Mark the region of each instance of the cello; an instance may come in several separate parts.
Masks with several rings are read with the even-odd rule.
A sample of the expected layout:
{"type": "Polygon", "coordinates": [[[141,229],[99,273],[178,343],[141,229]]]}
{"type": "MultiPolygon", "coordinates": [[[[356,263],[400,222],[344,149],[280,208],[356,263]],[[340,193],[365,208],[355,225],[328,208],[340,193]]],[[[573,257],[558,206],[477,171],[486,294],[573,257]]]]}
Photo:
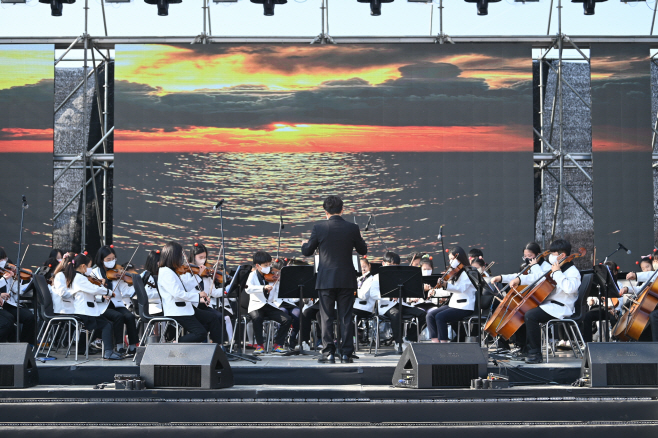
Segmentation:
{"type": "MultiPolygon", "coordinates": [[[[525,295],[529,290],[526,285],[520,285],[515,287],[511,287],[501,302],[486,322],[483,329],[493,337],[498,336],[498,329],[501,322],[507,315],[509,311],[516,309],[523,299],[525,295]]],[[[517,277],[517,278],[526,273],[530,270],[533,264],[528,264],[517,277]]],[[[540,260],[550,254],[550,251],[545,251],[536,257],[535,260],[540,260]]]]}
{"type": "Polygon", "coordinates": [[[612,333],[614,337],[621,341],[639,340],[640,336],[645,329],[649,322],[649,314],[658,308],[658,279],[655,272],[651,279],[647,282],[634,301],[630,308],[619,320],[613,328],[612,333]]]}
{"type": "MultiPolygon", "coordinates": [[[[523,298],[515,309],[508,313],[506,317],[500,322],[497,333],[502,336],[507,340],[525,323],[525,315],[528,311],[537,307],[554,291],[557,285],[555,281],[551,278],[552,271],[549,271],[531,286],[527,288],[529,290],[523,294],[523,298]]],[[[580,247],[578,253],[571,254],[559,262],[561,266],[577,258],[585,256],[586,252],[585,248],[580,247]]]]}

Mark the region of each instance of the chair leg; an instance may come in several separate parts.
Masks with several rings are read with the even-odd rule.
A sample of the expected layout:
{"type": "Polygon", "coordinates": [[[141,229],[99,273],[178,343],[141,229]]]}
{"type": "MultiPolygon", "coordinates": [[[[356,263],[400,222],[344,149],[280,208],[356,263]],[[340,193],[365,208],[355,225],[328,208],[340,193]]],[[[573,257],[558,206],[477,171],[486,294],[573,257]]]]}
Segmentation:
{"type": "Polygon", "coordinates": [[[353,338],[354,344],[354,351],[358,353],[358,318],[355,314],[354,317],[354,334],[353,338]]]}
{"type": "Polygon", "coordinates": [[[378,353],[378,349],[380,344],[380,335],[379,331],[380,321],[378,316],[376,316],[376,325],[375,330],[376,336],[375,351],[375,355],[379,354],[378,353]]]}
{"type": "Polygon", "coordinates": [[[45,350],[45,342],[46,336],[50,328],[52,321],[53,320],[49,320],[43,332],[43,335],[40,340],[37,347],[37,351],[35,355],[36,357],[39,353],[39,349],[44,350],[45,350]]]}

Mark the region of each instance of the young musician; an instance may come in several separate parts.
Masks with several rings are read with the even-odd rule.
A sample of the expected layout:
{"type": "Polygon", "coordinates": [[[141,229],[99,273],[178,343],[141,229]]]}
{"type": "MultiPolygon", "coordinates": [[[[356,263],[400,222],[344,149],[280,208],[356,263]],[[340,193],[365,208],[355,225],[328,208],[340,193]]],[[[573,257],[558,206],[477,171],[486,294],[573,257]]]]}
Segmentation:
{"type": "Polygon", "coordinates": [[[292,319],[288,314],[278,309],[270,299],[275,287],[278,291],[278,282],[274,285],[268,283],[265,279],[264,275],[269,274],[272,266],[272,258],[269,253],[262,251],[257,251],[253,257],[253,269],[247,280],[246,287],[246,292],[250,298],[248,309],[249,314],[252,320],[255,338],[257,343],[256,347],[255,354],[260,354],[264,353],[263,323],[264,319],[277,321],[280,325],[275,336],[274,343],[272,351],[278,353],[285,353],[286,351],[282,348],[289,330],[292,319]]]}
{"type": "Polygon", "coordinates": [[[54,313],[59,314],[75,314],[74,298],[71,294],[66,282],[66,278],[64,272],[65,269],[75,257],[75,253],[65,253],[61,261],[54,271],[52,277],[53,278],[51,290],[51,295],[54,313]]]}
{"type": "MultiPolygon", "coordinates": [[[[601,321],[606,319],[605,310],[605,305],[597,303],[596,305],[592,306],[583,319],[583,338],[586,343],[593,341],[593,323],[596,321],[601,321]]],[[[617,288],[619,291],[619,296],[616,300],[610,299],[608,301],[608,305],[609,315],[607,316],[609,323],[609,327],[613,327],[617,321],[617,315],[622,309],[624,300],[623,295],[628,292],[628,288],[622,286],[620,282],[617,281],[617,288]]],[[[618,271],[616,263],[607,260],[604,264],[610,271],[614,278],[617,278],[618,271]]],[[[601,323],[599,327],[604,327],[601,323]]],[[[604,337],[601,337],[601,341],[603,341],[604,337]]],[[[563,340],[559,343],[563,344],[563,340]]]]}
{"type": "MultiPolygon", "coordinates": [[[[297,344],[297,339],[300,328],[300,325],[299,327],[301,310],[298,304],[299,300],[298,298],[278,298],[278,283],[271,294],[271,302],[279,309],[289,315],[292,319],[289,345],[290,349],[294,350],[297,344]]],[[[272,264],[272,268],[280,271],[284,266],[284,262],[277,259],[272,264]]]]}
{"type": "Polygon", "coordinates": [[[199,310],[194,304],[198,305],[201,300],[208,304],[209,298],[206,292],[195,289],[198,284],[190,279],[186,283],[176,272],[183,267],[185,263],[182,246],[176,242],[169,242],[163,248],[160,255],[159,269],[157,283],[158,288],[162,301],[164,316],[173,318],[184,328],[187,333],[179,338],[179,342],[204,342],[209,334],[214,343],[221,343],[221,323],[212,313],[199,310]]]}
{"type": "MultiPolygon", "coordinates": [[[[387,317],[390,319],[396,350],[403,342],[402,334],[400,331],[400,318],[407,318],[414,317],[418,318],[419,328],[425,324],[426,312],[420,308],[414,307],[404,302],[401,307],[394,298],[382,298],[381,293],[378,273],[374,278],[369,292],[370,296],[379,300],[379,314],[387,317]]],[[[382,266],[395,266],[400,264],[400,257],[395,252],[386,252],[382,260],[382,266]]]]}
{"type": "MultiPolygon", "coordinates": [[[[16,322],[18,312],[20,312],[19,318],[21,326],[21,342],[26,342],[30,344],[34,342],[36,320],[34,314],[28,309],[19,306],[17,298],[19,294],[19,289],[21,294],[29,285],[28,283],[23,284],[21,280],[15,280],[13,272],[8,269],[0,279],[0,291],[4,290],[4,292],[0,292],[0,298],[4,310],[10,314],[13,319],[12,325],[16,322]]],[[[6,268],[8,261],[8,256],[2,247],[0,247],[0,268],[6,268]]]]}
{"type": "Polygon", "coordinates": [[[149,307],[148,310],[149,314],[153,316],[159,316],[163,315],[161,299],[157,287],[157,282],[159,270],[160,250],[150,250],[147,256],[144,266],[144,271],[142,274],[142,279],[148,270],[150,276],[147,284],[145,284],[145,288],[148,298],[149,307]],[[155,287],[151,286],[151,282],[155,287]]]}
{"type": "Polygon", "coordinates": [[[473,264],[473,261],[479,259],[483,259],[484,255],[481,249],[477,248],[472,248],[469,250],[468,257],[469,263],[473,264]]]}
{"type": "MultiPolygon", "coordinates": [[[[427,314],[427,325],[432,342],[449,342],[448,333],[448,323],[458,323],[463,319],[472,314],[475,308],[475,299],[476,289],[463,269],[449,281],[440,281],[439,285],[442,289],[437,289],[432,296],[450,296],[450,300],[447,306],[430,309],[427,314]]],[[[460,263],[465,267],[470,266],[469,260],[463,248],[457,246],[451,249],[449,253],[449,263],[450,269],[457,269],[460,263]]]]}
{"type": "Polygon", "coordinates": [[[557,285],[540,306],[530,310],[525,314],[525,322],[528,352],[525,362],[533,364],[542,362],[541,345],[541,331],[540,324],[547,322],[552,319],[563,319],[572,315],[574,311],[574,306],[577,299],[581,280],[581,274],[571,261],[560,266],[560,262],[571,254],[571,244],[565,240],[559,239],[552,242],[550,246],[551,254],[548,261],[551,265],[550,275],[557,285]]]}
{"type": "Polygon", "coordinates": [[[491,280],[492,283],[509,283],[511,288],[520,285],[529,285],[541,277],[551,269],[551,265],[542,258],[538,258],[542,251],[539,245],[534,242],[530,242],[525,247],[523,253],[523,263],[522,268],[526,267],[528,264],[531,265],[529,271],[517,278],[518,274],[501,275],[493,277],[491,280]]]}
{"type": "MultiPolygon", "coordinates": [[[[113,350],[112,323],[101,315],[101,309],[96,301],[96,296],[103,296],[106,300],[110,299],[109,292],[106,287],[95,285],[88,280],[85,275],[87,271],[91,266],[91,258],[83,254],[79,254],[68,263],[64,270],[66,285],[70,293],[74,298],[74,306],[75,314],[79,315],[85,326],[89,330],[100,330],[104,348],[103,359],[110,360],[122,360],[124,356],[113,350]]],[[[104,278],[101,282],[105,283],[104,278]]]]}
{"type": "Polygon", "coordinates": [[[380,297],[374,294],[377,292],[371,293],[371,287],[375,277],[371,273],[371,264],[367,258],[363,257],[360,261],[362,275],[357,280],[357,296],[354,302],[353,310],[353,314],[360,319],[367,319],[373,316],[377,302],[380,297]]]}
{"type": "MultiPolygon", "coordinates": [[[[658,257],[654,254],[652,258],[647,257],[647,259],[651,260],[652,266],[648,269],[647,262],[643,259],[641,264],[642,268],[642,272],[637,273],[631,272],[627,274],[627,280],[637,280],[637,282],[642,282],[655,281],[658,277],[658,261],[658,257]]],[[[658,308],[649,314],[649,323],[651,331],[651,337],[653,342],[658,342],[658,308]]]]}
{"type": "Polygon", "coordinates": [[[115,268],[117,256],[113,246],[105,246],[101,247],[96,253],[95,262],[96,266],[92,269],[92,274],[98,278],[105,279],[109,289],[114,293],[103,315],[113,323],[116,347],[120,354],[134,355],[136,351],[136,345],[139,341],[136,325],[135,316],[131,311],[127,309],[124,300],[129,300],[135,293],[134,288],[121,279],[117,281],[109,281],[107,275],[107,271],[115,268]],[[128,349],[123,348],[123,326],[125,325],[129,343],[128,349]]]}

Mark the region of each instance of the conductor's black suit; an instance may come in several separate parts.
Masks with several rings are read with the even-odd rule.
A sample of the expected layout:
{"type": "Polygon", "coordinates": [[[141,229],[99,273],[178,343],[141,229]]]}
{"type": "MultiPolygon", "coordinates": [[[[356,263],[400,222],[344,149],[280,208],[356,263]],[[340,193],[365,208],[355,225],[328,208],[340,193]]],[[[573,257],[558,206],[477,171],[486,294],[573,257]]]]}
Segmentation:
{"type": "Polygon", "coordinates": [[[336,352],[333,340],[333,323],[336,318],[335,304],[337,303],[338,318],[340,327],[342,349],[341,354],[351,356],[354,350],[352,321],[352,309],[357,282],[354,266],[352,260],[352,254],[354,249],[361,255],[367,255],[367,246],[360,233],[358,225],[345,221],[340,215],[332,215],[328,220],[316,223],[313,228],[309,241],[301,247],[304,256],[312,256],[317,248],[319,252],[319,266],[317,276],[316,287],[319,297],[323,347],[322,353],[325,357],[336,352]]]}

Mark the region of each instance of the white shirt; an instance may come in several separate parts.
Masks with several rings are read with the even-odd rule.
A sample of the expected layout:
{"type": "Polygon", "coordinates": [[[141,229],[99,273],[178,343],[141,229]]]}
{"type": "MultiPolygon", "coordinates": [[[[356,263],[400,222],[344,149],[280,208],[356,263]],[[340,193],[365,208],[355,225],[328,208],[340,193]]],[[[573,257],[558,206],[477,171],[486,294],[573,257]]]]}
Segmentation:
{"type": "MultiPolygon", "coordinates": [[[[156,281],[154,276],[149,276],[149,282],[156,284],[156,288],[154,288],[149,284],[144,285],[148,297],[149,309],[149,314],[153,315],[162,312],[162,304],[160,296],[158,292],[156,281]]],[[[143,279],[145,271],[141,275],[143,279]]]]}
{"type": "MultiPolygon", "coordinates": [[[[114,291],[115,296],[111,300],[115,307],[125,307],[125,301],[129,302],[130,298],[134,295],[135,291],[133,286],[129,286],[127,283],[120,279],[117,286],[117,281],[105,281],[111,291],[114,291]]],[[[92,271],[95,276],[99,278],[104,278],[99,267],[97,265],[92,271]]]]}
{"type": "Polygon", "coordinates": [[[54,313],[59,314],[75,314],[75,308],[74,303],[75,299],[66,285],[66,280],[64,272],[60,272],[53,277],[51,292],[54,313]]]}
{"type": "MultiPolygon", "coordinates": [[[[247,280],[245,293],[249,294],[249,298],[248,313],[260,309],[266,305],[270,305],[276,308],[280,307],[272,301],[270,301],[264,295],[263,288],[266,284],[264,279],[261,281],[258,276],[258,271],[254,270],[249,275],[247,280]]],[[[273,287],[269,294],[270,299],[278,298],[278,281],[273,287]]]]}
{"type": "Polygon", "coordinates": [[[572,316],[575,310],[574,306],[577,299],[581,282],[581,276],[579,271],[575,266],[571,266],[565,272],[557,271],[552,274],[552,279],[556,282],[557,286],[549,295],[539,307],[552,316],[559,319],[563,319],[572,316]]]}
{"type": "Polygon", "coordinates": [[[160,267],[158,275],[158,287],[162,303],[164,315],[168,317],[175,316],[187,316],[194,315],[194,308],[193,304],[198,304],[199,300],[199,291],[194,289],[196,282],[193,284],[189,283],[185,284],[181,278],[174,271],[167,267],[160,267]]]}
{"type": "MultiPolygon", "coordinates": [[[[529,270],[526,274],[519,277],[520,285],[529,285],[541,277],[545,274],[551,269],[551,265],[548,262],[544,261],[540,264],[536,264],[531,266],[529,270]]],[[[518,276],[518,273],[516,274],[501,275],[502,283],[508,283],[518,276]]]]}
{"type": "Polygon", "coordinates": [[[74,297],[74,309],[76,314],[91,316],[100,316],[106,308],[96,303],[95,297],[98,295],[105,295],[109,293],[105,287],[92,284],[84,275],[77,273],[69,289],[69,293],[74,297]]]}
{"type": "Polygon", "coordinates": [[[359,285],[360,285],[357,291],[357,298],[354,303],[354,308],[369,312],[374,312],[377,300],[381,298],[379,294],[379,286],[378,275],[367,275],[365,278],[361,277],[357,280],[359,285]],[[376,277],[377,286],[374,288],[372,287],[376,277]]]}
{"type": "MultiPolygon", "coordinates": [[[[378,313],[380,316],[383,315],[396,305],[398,304],[397,301],[393,301],[394,296],[381,297],[381,292],[379,279],[379,275],[377,273],[373,278],[369,292],[369,296],[376,301],[378,301],[378,313]]],[[[402,305],[408,307],[414,307],[409,304],[403,301],[402,305]]]]}
{"type": "MultiPolygon", "coordinates": [[[[220,301],[223,295],[221,288],[216,288],[214,285],[214,281],[209,277],[201,277],[197,275],[193,275],[188,272],[180,276],[185,284],[194,284],[195,289],[199,284],[203,284],[203,289],[209,297],[213,299],[212,303],[219,308],[221,306],[220,301]]],[[[228,299],[224,297],[224,305],[225,311],[232,315],[232,309],[228,299]]],[[[199,305],[196,302],[195,307],[199,305]]]]}
{"type": "MultiPolygon", "coordinates": [[[[6,285],[6,291],[9,295],[9,298],[5,302],[17,308],[16,295],[17,297],[17,290],[18,286],[17,285],[21,282],[14,281],[14,278],[5,279],[4,277],[0,277],[0,288],[6,285]]],[[[21,285],[21,295],[27,288],[31,282],[26,283],[21,285]]]]}
{"type": "Polygon", "coordinates": [[[655,280],[658,278],[658,274],[654,276],[654,275],[656,271],[647,271],[645,272],[637,272],[636,274],[637,282],[642,282],[644,283],[652,279],[655,280]]]}
{"type": "Polygon", "coordinates": [[[454,284],[450,281],[446,283],[445,289],[436,289],[434,297],[451,296],[449,303],[449,307],[467,310],[474,310],[477,290],[470,280],[466,272],[463,270],[457,279],[454,284]]]}

